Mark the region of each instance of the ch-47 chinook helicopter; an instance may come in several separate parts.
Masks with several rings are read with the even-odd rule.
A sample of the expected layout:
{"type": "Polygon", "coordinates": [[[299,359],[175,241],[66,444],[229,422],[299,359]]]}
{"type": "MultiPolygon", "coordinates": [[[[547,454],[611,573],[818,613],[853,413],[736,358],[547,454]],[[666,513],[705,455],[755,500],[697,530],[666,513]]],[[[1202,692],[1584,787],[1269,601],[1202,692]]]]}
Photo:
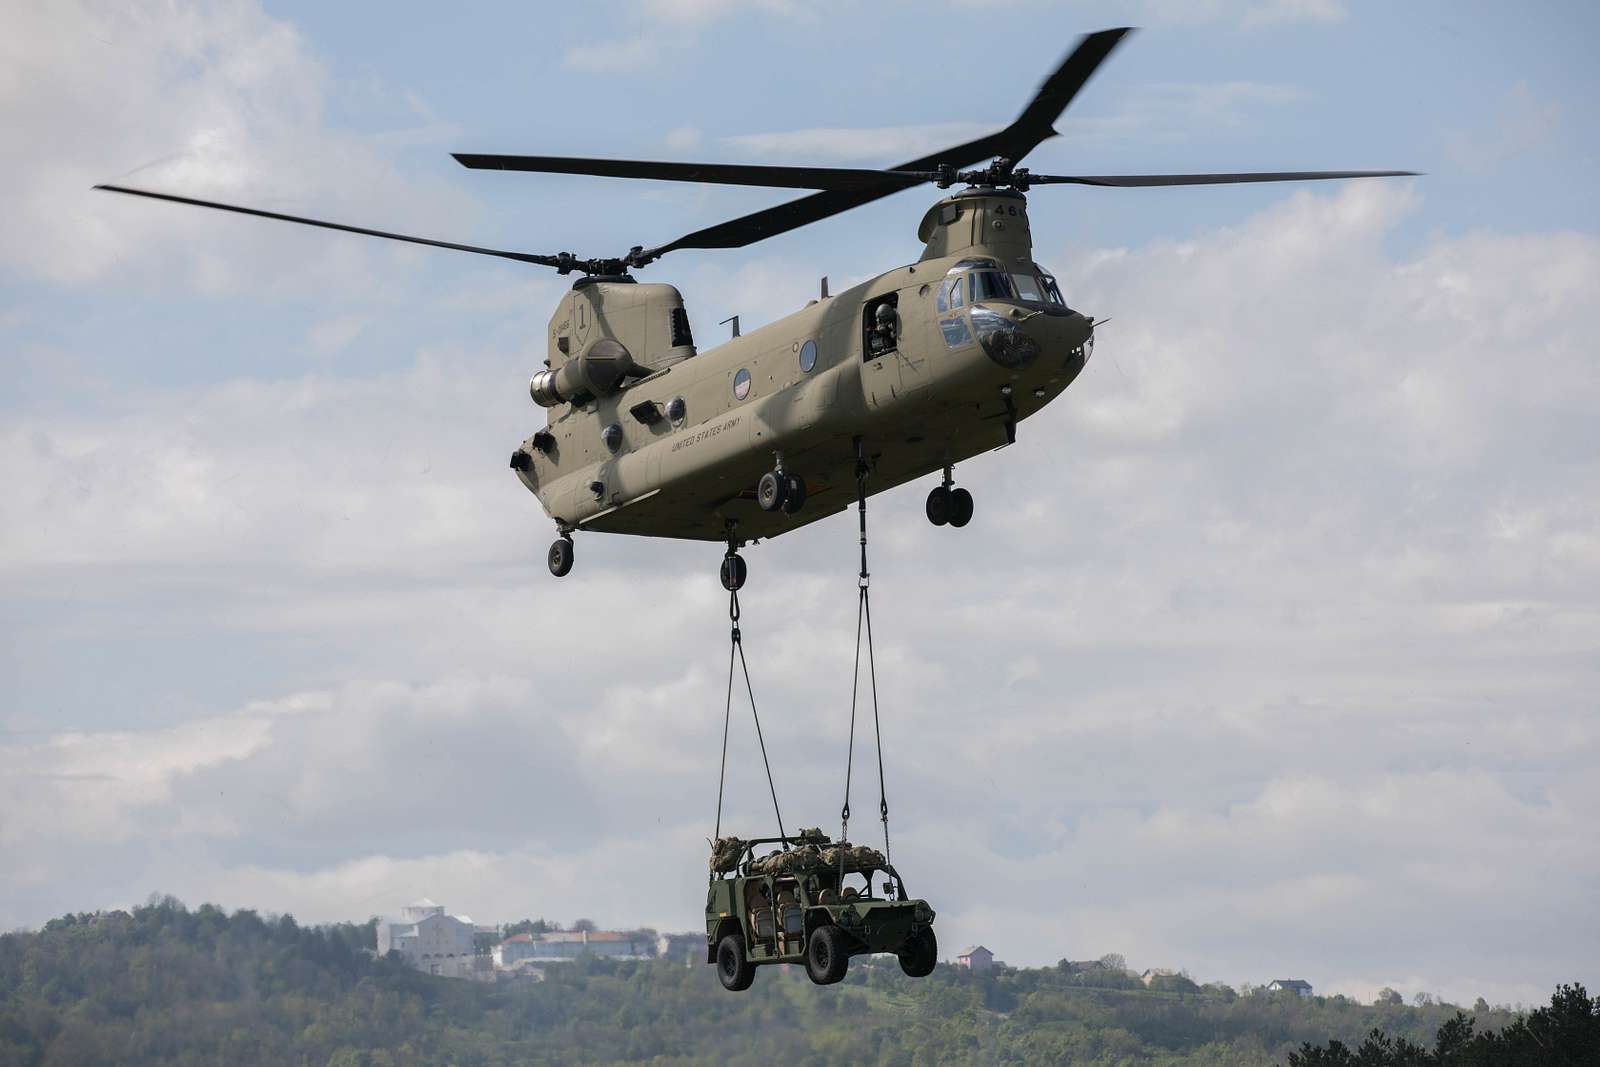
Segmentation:
{"type": "Polygon", "coordinates": [[[1095,322],[1068,305],[1050,273],[1033,259],[1026,192],[1037,185],[1149,187],[1408,175],[1408,171],[1341,171],[1097,176],[1038,175],[1016,165],[1055,131],[1052,124],[1129,30],[1111,29],[1084,37],[1009,127],[885,170],[467,154],[454,157],[468,168],[820,190],[803,197],[614,258],[532,254],[451,243],[114,185],[96,188],[349,232],[494,256],[580,275],[549,321],[547,361],[529,384],[533,401],[548,411],[548,422],[513,451],[510,465],[555,522],[559,536],[548,552],[549,569],[559,578],[573,567],[573,533],[595,531],[727,542],[721,577],[730,590],[742,586],[747,572],[737,547],[803,526],[911,479],[943,473],[927,497],[926,516],[937,525],[965,526],[973,514],[972,495],[952,482],[957,462],[1014,441],[1018,424],[1061,394],[1081,372],[1093,347],[1095,322]],[[786,317],[747,333],[698,353],[680,291],[670,284],[637,282],[631,273],[678,249],[740,248],[925,183],[968,186],[933,203],[920,222],[921,257],[832,296],[827,293],[786,317]]]}

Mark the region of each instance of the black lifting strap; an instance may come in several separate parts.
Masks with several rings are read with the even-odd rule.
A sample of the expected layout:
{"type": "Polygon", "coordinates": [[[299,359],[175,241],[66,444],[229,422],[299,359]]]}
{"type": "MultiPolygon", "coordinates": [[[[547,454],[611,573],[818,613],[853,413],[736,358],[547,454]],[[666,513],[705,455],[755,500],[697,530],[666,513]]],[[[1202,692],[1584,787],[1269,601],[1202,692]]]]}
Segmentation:
{"type": "MultiPolygon", "coordinates": [[[[867,561],[866,496],[867,467],[862,452],[862,442],[857,438],[857,479],[860,538],[860,562],[856,656],[852,687],[852,697],[844,804],[841,813],[841,841],[848,841],[848,824],[851,812],[849,799],[853,767],[853,746],[858,696],[863,625],[865,630],[880,785],[880,816],[883,826],[886,863],[892,864],[889,833],[889,811],[887,802],[870,612],[870,574],[867,561]]],[[[843,873],[843,857],[841,851],[841,878],[843,873]]]]}
{"type": "Polygon", "coordinates": [[[716,817],[713,841],[720,839],[720,821],[723,803],[734,672],[735,654],[743,671],[753,717],[779,830],[779,837],[787,848],[787,836],[783,826],[774,784],[744,653],[740,625],[740,612],[737,590],[730,590],[731,643],[728,681],[716,817]]]}

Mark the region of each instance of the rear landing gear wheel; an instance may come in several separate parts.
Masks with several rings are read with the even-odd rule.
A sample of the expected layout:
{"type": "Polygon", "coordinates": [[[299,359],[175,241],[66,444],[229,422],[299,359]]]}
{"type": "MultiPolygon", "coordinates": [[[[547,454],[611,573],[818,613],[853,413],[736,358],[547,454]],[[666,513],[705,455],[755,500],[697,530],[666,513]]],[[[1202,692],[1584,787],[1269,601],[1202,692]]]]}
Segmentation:
{"type": "Polygon", "coordinates": [[[730,934],[723,937],[718,944],[716,957],[719,980],[725,989],[732,991],[742,991],[748,989],[753,982],[755,967],[747,958],[743,942],[738,935],[730,934]]]}
{"type": "Polygon", "coordinates": [[[946,485],[940,485],[931,490],[927,498],[926,507],[926,514],[929,521],[936,526],[943,526],[951,522],[953,504],[951,491],[946,485]]]}
{"type": "Polygon", "coordinates": [[[724,589],[731,592],[740,590],[745,583],[747,576],[747,566],[741,556],[735,553],[729,553],[723,560],[720,570],[720,578],[724,589]]]}
{"type": "Polygon", "coordinates": [[[784,504],[788,491],[787,476],[775,472],[768,472],[761,477],[757,490],[757,501],[762,510],[769,512],[776,511],[784,504]]]}
{"type": "Polygon", "coordinates": [[[784,513],[791,515],[798,513],[805,503],[807,490],[805,480],[797,474],[784,475],[785,489],[781,506],[784,513]]]}
{"type": "Polygon", "coordinates": [[[965,488],[955,488],[950,491],[950,500],[951,506],[949,520],[951,526],[959,528],[967,525],[973,516],[974,504],[972,496],[965,488]]]}
{"type": "Polygon", "coordinates": [[[574,546],[570,537],[563,535],[551,544],[547,557],[548,566],[552,575],[558,578],[566,576],[571,570],[574,562],[574,546]]]}

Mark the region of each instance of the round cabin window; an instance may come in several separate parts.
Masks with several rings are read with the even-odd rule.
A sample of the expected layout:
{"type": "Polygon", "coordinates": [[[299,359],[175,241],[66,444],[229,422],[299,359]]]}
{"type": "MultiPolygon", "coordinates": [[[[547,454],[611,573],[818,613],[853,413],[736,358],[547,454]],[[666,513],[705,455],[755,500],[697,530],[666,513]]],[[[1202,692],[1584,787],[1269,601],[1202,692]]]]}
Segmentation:
{"type": "Polygon", "coordinates": [[[667,416],[674,425],[681,425],[684,420],[686,412],[685,400],[681,397],[676,397],[667,404],[667,416]]]}
{"type": "Polygon", "coordinates": [[[736,400],[742,401],[748,397],[751,389],[751,376],[748,369],[740,369],[734,377],[733,392],[736,400]]]}
{"type": "Polygon", "coordinates": [[[610,424],[602,432],[602,439],[608,450],[614,453],[620,448],[623,441],[623,431],[619,424],[610,424]]]}
{"type": "Polygon", "coordinates": [[[808,373],[815,367],[817,356],[817,348],[815,342],[811,340],[807,340],[802,347],[799,354],[799,365],[802,372],[808,373]]]}

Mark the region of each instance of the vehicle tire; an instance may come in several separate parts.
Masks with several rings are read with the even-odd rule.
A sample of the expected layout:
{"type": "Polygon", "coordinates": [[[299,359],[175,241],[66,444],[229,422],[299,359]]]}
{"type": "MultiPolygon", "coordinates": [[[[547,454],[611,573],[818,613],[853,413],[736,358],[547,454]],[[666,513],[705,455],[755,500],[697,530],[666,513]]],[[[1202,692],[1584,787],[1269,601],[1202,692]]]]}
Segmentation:
{"type": "Polygon", "coordinates": [[[932,928],[928,926],[911,937],[897,956],[902,970],[907,976],[918,978],[931,974],[937,963],[938,948],[936,937],[932,928]]]}
{"type": "Polygon", "coordinates": [[[967,525],[973,516],[974,506],[972,495],[965,488],[956,488],[951,491],[951,509],[949,521],[950,526],[959,528],[967,525]]]}
{"type": "Polygon", "coordinates": [[[800,475],[790,474],[785,476],[786,483],[782,510],[787,514],[792,515],[798,513],[806,501],[806,483],[800,475]]]}
{"type": "Polygon", "coordinates": [[[939,485],[929,492],[926,504],[926,514],[929,521],[936,526],[943,526],[950,522],[952,508],[951,491],[945,485],[939,485]]]}
{"type": "Polygon", "coordinates": [[[552,543],[548,552],[547,561],[549,569],[552,575],[559,578],[565,576],[571,571],[574,560],[574,550],[572,540],[568,537],[563,536],[552,543]]]}
{"type": "Polygon", "coordinates": [[[724,988],[730,991],[742,991],[748,989],[753,981],[756,966],[747,959],[742,938],[736,934],[729,934],[724,936],[718,944],[716,958],[718,977],[724,988]]]}
{"type": "Polygon", "coordinates": [[[747,566],[742,557],[736,554],[726,555],[720,567],[720,579],[725,590],[736,591],[742,588],[747,578],[747,566]]]}
{"type": "Polygon", "coordinates": [[[824,985],[838,983],[845,975],[848,964],[848,949],[845,935],[836,926],[824,925],[813,929],[808,942],[806,957],[806,968],[808,976],[815,984],[824,985]]]}
{"type": "Polygon", "coordinates": [[[774,472],[768,472],[761,477],[757,490],[757,501],[762,510],[769,512],[775,511],[782,506],[786,497],[787,479],[774,472]]]}

